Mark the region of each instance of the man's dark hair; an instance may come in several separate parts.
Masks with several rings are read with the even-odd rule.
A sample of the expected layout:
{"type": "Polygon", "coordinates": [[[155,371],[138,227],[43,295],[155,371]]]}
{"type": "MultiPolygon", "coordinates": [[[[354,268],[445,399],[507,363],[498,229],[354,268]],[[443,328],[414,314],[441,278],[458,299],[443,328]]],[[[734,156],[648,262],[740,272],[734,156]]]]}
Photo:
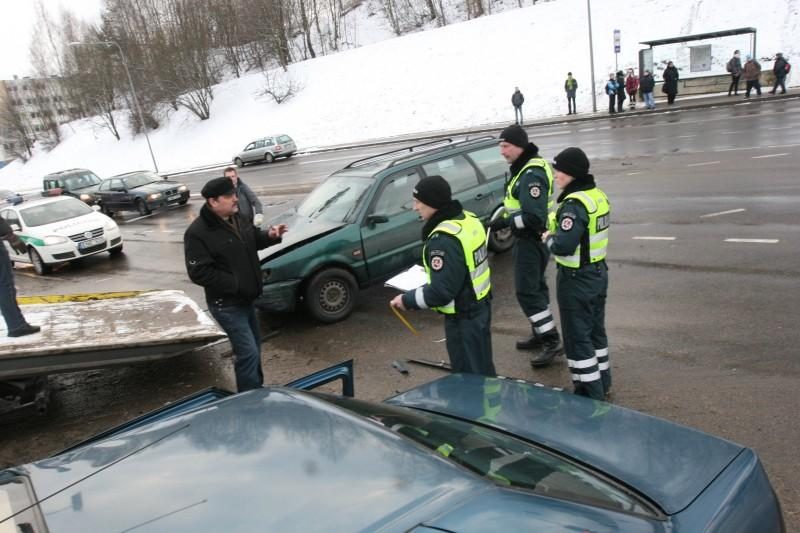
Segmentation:
{"type": "Polygon", "coordinates": [[[228,166],[230,167],[225,168],[223,172],[223,175],[228,172],[231,171],[235,172],[237,175],[238,177],[238,172],[236,168],[232,166],[228,166]]]}

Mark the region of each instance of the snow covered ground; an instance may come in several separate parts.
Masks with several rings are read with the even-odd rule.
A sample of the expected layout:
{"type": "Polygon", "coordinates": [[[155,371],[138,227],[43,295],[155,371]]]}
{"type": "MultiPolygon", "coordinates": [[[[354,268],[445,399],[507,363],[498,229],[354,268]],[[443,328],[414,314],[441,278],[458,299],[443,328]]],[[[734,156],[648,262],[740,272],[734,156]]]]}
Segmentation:
{"type": "MultiPolygon", "coordinates": [[[[202,122],[183,110],[175,112],[149,135],[160,170],[164,172],[226,162],[249,141],[270,133],[289,133],[302,149],[417,132],[432,131],[514,120],[510,98],[515,86],[519,86],[526,98],[523,108],[526,119],[564,114],[563,81],[570,70],[579,83],[577,106],[579,112],[591,109],[591,94],[587,12],[585,0],[557,0],[371,44],[367,46],[291,65],[286,76],[303,87],[296,96],[279,105],[263,94],[264,74],[252,73],[216,86],[211,119],[202,122]]],[[[752,26],[758,30],[758,57],[771,57],[779,50],[792,62],[800,57],[800,0],[728,0],[641,0],[623,5],[611,0],[592,0],[592,23],[595,71],[598,95],[609,72],[614,71],[613,30],[621,30],[620,69],[636,65],[640,41],[752,26]]],[[[20,190],[39,189],[43,174],[73,167],[87,167],[102,177],[152,166],[143,135],[133,137],[123,125],[121,142],[89,119],[63,125],[64,140],[50,152],[40,151],[25,165],[17,161],[0,170],[0,188],[20,190]]],[[[741,49],[743,56],[751,47],[747,35],[716,40],[713,48],[715,73],[721,73],[734,48],[741,49]]],[[[358,22],[359,41],[389,37],[387,29],[367,26],[372,19],[383,25],[381,17],[366,17],[358,22]]],[[[672,59],[688,78],[688,48],[655,52],[655,59],[672,59]],[[673,51],[676,57],[660,57],[673,51]]],[[[771,61],[762,61],[762,68],[771,68],[771,61]]]]}

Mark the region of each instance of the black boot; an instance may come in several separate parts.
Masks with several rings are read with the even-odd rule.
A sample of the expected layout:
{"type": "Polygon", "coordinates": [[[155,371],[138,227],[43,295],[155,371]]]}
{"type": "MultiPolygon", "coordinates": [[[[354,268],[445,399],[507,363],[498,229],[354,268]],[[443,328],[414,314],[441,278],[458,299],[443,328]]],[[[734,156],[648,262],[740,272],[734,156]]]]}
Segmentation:
{"type": "Polygon", "coordinates": [[[517,350],[533,350],[541,348],[543,346],[543,342],[540,336],[536,332],[532,325],[532,334],[528,337],[522,338],[517,340],[516,345],[517,350]]]}
{"type": "Polygon", "coordinates": [[[19,337],[28,335],[33,334],[38,332],[42,329],[38,326],[31,325],[26,323],[25,325],[17,329],[8,332],[8,337],[19,337]]]}
{"type": "Polygon", "coordinates": [[[533,356],[530,362],[532,367],[544,367],[549,365],[556,356],[563,354],[563,347],[557,332],[542,338],[543,347],[541,352],[533,356]]]}

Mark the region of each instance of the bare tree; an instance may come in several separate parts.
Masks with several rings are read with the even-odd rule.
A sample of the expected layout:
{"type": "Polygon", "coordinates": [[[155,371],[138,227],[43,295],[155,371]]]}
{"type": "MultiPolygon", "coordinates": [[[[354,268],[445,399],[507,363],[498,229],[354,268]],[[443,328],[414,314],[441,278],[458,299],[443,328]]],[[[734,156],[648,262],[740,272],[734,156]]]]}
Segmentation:
{"type": "Polygon", "coordinates": [[[302,88],[301,84],[290,77],[287,72],[278,73],[268,70],[264,72],[265,83],[264,94],[272,97],[275,102],[280,104],[297,94],[302,88]]]}
{"type": "Polygon", "coordinates": [[[6,132],[6,139],[11,142],[7,147],[9,153],[25,161],[32,156],[32,150],[36,139],[31,125],[23,110],[23,103],[21,99],[8,91],[5,83],[0,81],[0,128],[6,132]]]}
{"type": "MultiPolygon", "coordinates": [[[[115,51],[101,46],[88,45],[74,47],[72,56],[67,56],[66,69],[68,73],[63,80],[67,94],[80,95],[81,103],[92,116],[96,116],[100,122],[117,140],[121,139],[115,115],[118,108],[117,103],[119,96],[115,87],[115,82],[118,77],[115,73],[114,62],[115,51]]],[[[97,36],[90,36],[85,42],[89,43],[96,42],[97,36]]]]}

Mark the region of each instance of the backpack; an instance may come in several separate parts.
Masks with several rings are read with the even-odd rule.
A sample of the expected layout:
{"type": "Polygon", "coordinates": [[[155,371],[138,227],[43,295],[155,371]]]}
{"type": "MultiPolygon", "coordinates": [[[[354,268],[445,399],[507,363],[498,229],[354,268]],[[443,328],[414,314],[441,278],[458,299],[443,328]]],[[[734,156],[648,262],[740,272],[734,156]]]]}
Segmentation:
{"type": "Polygon", "coordinates": [[[787,75],[791,70],[791,66],[789,62],[785,62],[785,71],[787,75]]]}
{"type": "Polygon", "coordinates": [[[727,72],[731,73],[732,71],[732,60],[734,59],[730,59],[726,65],[726,68],[727,72]]]}

